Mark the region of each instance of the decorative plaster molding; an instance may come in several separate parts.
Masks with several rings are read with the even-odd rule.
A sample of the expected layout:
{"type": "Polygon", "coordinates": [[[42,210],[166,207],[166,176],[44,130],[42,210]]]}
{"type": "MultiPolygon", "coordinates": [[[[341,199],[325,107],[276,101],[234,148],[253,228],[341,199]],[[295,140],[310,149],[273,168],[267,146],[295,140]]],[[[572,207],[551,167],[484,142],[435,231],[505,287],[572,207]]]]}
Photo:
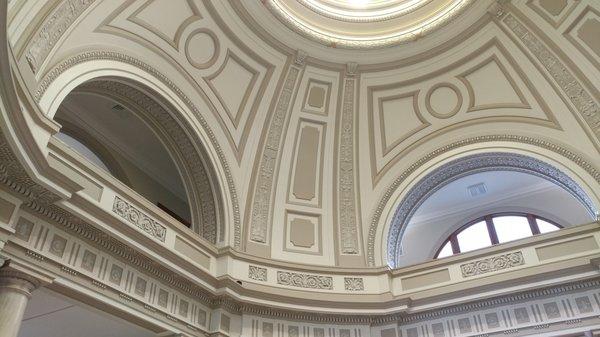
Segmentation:
{"type": "Polygon", "coordinates": [[[518,154],[502,152],[492,152],[472,155],[456,159],[441,166],[429,173],[412,187],[399,204],[394,214],[387,238],[388,263],[392,266],[398,266],[397,258],[401,255],[402,249],[401,243],[407,224],[423,202],[441,188],[453,181],[474,173],[499,170],[524,172],[547,180],[561,187],[578,199],[586,208],[591,215],[595,214],[595,206],[582,188],[568,176],[557,168],[538,159],[518,154]]]}
{"type": "MultiPolygon", "coordinates": [[[[226,309],[230,312],[240,314],[258,315],[272,318],[326,323],[331,324],[376,324],[397,323],[404,324],[443,317],[453,314],[490,309],[500,305],[515,303],[521,301],[530,301],[575,291],[583,291],[600,287],[600,279],[596,279],[539,289],[447,307],[432,311],[421,312],[408,315],[403,312],[386,315],[356,315],[311,313],[268,307],[240,302],[226,295],[214,295],[207,292],[200,286],[184,278],[178,273],[151,260],[128,245],[124,244],[119,241],[53,205],[44,209],[38,208],[33,203],[34,210],[54,221],[59,221],[70,234],[89,244],[128,266],[136,269],[162,283],[166,286],[178,290],[210,307],[226,309]],[[70,216],[68,220],[62,216],[70,216]],[[54,211],[63,212],[59,214],[54,211]]],[[[62,265],[63,262],[52,259],[45,259],[35,263],[42,266],[53,265],[62,265]]],[[[112,291],[112,287],[92,279],[88,282],[112,291]]],[[[157,312],[155,307],[144,304],[149,312],[157,312]]]]}
{"type": "Polygon", "coordinates": [[[10,146],[7,142],[2,130],[0,128],[0,182],[11,190],[19,194],[25,199],[24,203],[35,201],[40,204],[51,204],[61,199],[61,197],[53,192],[38,184],[30,177],[19,161],[14,155],[10,146]]]}
{"type": "Polygon", "coordinates": [[[533,145],[556,153],[564,157],[580,167],[594,178],[598,182],[600,182],[600,172],[587,160],[578,154],[548,141],[526,136],[510,135],[489,135],[485,136],[478,136],[469,138],[448,144],[433,151],[422,157],[400,174],[387,189],[377,206],[371,219],[368,235],[367,244],[367,260],[369,266],[375,266],[375,238],[378,226],[384,209],[394,193],[408,176],[424,165],[432,159],[442,154],[451,150],[469,145],[486,142],[512,142],[533,145]]]}
{"type": "Polygon", "coordinates": [[[344,284],[345,290],[350,291],[363,291],[364,289],[364,285],[363,278],[357,277],[345,277],[344,280],[344,284]]]}
{"type": "Polygon", "coordinates": [[[115,196],[112,211],[121,217],[142,230],[152,237],[164,242],[166,238],[166,227],[154,220],[131,204],[117,196],[115,196]]]}
{"type": "MultiPolygon", "coordinates": [[[[209,174],[202,157],[207,157],[202,148],[198,149],[180,124],[172,114],[162,106],[169,106],[165,102],[161,105],[154,99],[134,87],[120,82],[108,80],[99,80],[85,83],[74,89],[79,92],[91,91],[112,97],[126,105],[130,104],[134,106],[132,112],[147,115],[143,117],[155,122],[153,126],[162,129],[171,141],[176,144],[176,148],[170,150],[178,153],[174,158],[181,161],[186,168],[182,172],[192,214],[194,229],[204,238],[213,244],[217,242],[217,236],[219,223],[218,204],[213,192],[213,186],[219,185],[211,181],[209,174]]],[[[221,226],[220,230],[225,231],[221,226]]]]}
{"type": "Polygon", "coordinates": [[[538,38],[523,25],[515,19],[513,15],[508,13],[502,21],[521,41],[526,48],[531,52],[551,75],[559,86],[566,94],[575,108],[577,109],[596,137],[600,138],[600,107],[589,93],[563,63],[560,59],[553,54],[538,38]]]}
{"type": "Polygon", "coordinates": [[[343,96],[340,132],[338,168],[338,195],[340,242],[341,254],[359,254],[359,247],[358,228],[356,206],[356,192],[354,152],[354,131],[355,93],[356,79],[353,77],[346,77],[343,96]]]}
{"type": "Polygon", "coordinates": [[[294,60],[294,62],[296,65],[301,67],[304,66],[306,59],[308,56],[307,52],[303,51],[305,50],[298,49],[296,52],[294,60]]]}
{"type": "Polygon", "coordinates": [[[323,276],[291,272],[277,271],[277,283],[281,285],[297,287],[304,288],[333,290],[333,278],[328,276],[323,276]]]}
{"type": "Polygon", "coordinates": [[[94,0],[68,0],[62,2],[45,20],[41,27],[29,43],[29,47],[25,57],[32,71],[36,73],[47,57],[52,49],[75,20],[88,8],[96,1],[94,0]]]}
{"type": "Polygon", "coordinates": [[[406,315],[399,315],[395,317],[382,317],[384,320],[378,320],[377,323],[382,323],[396,321],[401,324],[422,321],[430,321],[442,317],[472,311],[480,312],[486,308],[491,308],[503,305],[516,303],[527,300],[541,299],[555,296],[575,291],[580,291],[588,289],[598,289],[600,286],[600,279],[589,280],[571,283],[550,287],[536,289],[529,291],[525,291],[511,295],[494,297],[480,301],[456,305],[427,312],[423,312],[406,315]]]}
{"type": "Polygon", "coordinates": [[[522,252],[519,251],[479,260],[460,265],[461,272],[463,277],[469,277],[478,275],[510,268],[526,264],[525,263],[522,252]]]}
{"type": "Polygon", "coordinates": [[[248,277],[251,279],[262,281],[266,282],[267,280],[267,270],[268,269],[260,267],[251,265],[249,266],[248,277]]]}
{"type": "Polygon", "coordinates": [[[45,92],[53,81],[69,69],[79,64],[97,60],[108,60],[126,63],[144,71],[160,80],[164,84],[171,90],[177,94],[198,120],[208,136],[214,149],[216,152],[226,177],[227,185],[231,198],[234,227],[234,247],[238,249],[241,248],[241,226],[239,204],[234,182],[228,162],[223,151],[210,126],[197,107],[185,93],[167,77],[151,66],[146,63],[131,56],[111,51],[105,51],[96,50],[81,53],[63,61],[46,74],[40,82],[34,96],[35,100],[39,102],[45,92]]]}
{"type": "Polygon", "coordinates": [[[72,235],[81,239],[100,251],[104,252],[113,256],[119,261],[129,267],[136,268],[142,271],[160,281],[166,285],[171,287],[207,303],[211,303],[214,298],[214,296],[199,286],[157,262],[150,259],[145,255],[137,251],[131,246],[122,242],[92,225],[56,205],[41,205],[33,201],[23,205],[28,209],[46,218],[50,221],[62,226],[62,229],[72,235]]]}
{"type": "Polygon", "coordinates": [[[262,154],[260,158],[259,168],[257,174],[258,178],[256,183],[254,200],[252,204],[250,230],[250,240],[259,243],[267,243],[269,219],[274,176],[278,166],[280,145],[283,129],[286,123],[287,116],[294,94],[294,90],[297,81],[300,76],[301,68],[294,66],[290,66],[275,109],[268,131],[266,140],[262,154]]]}

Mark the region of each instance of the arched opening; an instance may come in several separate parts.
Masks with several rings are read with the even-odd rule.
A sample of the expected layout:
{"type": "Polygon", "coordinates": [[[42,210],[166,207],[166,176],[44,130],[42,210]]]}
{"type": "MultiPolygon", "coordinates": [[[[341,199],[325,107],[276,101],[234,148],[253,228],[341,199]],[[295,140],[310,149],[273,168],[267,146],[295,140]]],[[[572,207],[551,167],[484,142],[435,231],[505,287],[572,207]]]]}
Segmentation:
{"type": "Polygon", "coordinates": [[[173,107],[151,90],[141,85],[114,78],[97,78],[81,84],[69,93],[61,103],[53,118],[63,126],[57,137],[92,163],[106,171],[177,220],[195,231],[212,243],[216,243],[219,231],[220,208],[212,171],[207,164],[202,146],[183,122],[173,107]]]}
{"type": "Polygon", "coordinates": [[[592,222],[595,218],[596,208],[581,187],[566,174],[549,164],[534,158],[518,154],[497,152],[473,155],[460,158],[443,165],[429,173],[413,186],[396,209],[388,237],[388,261],[392,267],[401,267],[426,261],[433,258],[448,256],[545,233],[550,229],[592,222]]]}

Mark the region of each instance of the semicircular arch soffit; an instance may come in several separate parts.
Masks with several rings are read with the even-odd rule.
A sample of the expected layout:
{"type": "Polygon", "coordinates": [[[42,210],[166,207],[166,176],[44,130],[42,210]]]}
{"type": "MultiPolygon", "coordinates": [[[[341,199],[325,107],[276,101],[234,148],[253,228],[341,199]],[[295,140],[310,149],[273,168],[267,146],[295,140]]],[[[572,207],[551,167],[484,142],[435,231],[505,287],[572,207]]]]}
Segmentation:
{"type": "Polygon", "coordinates": [[[515,171],[534,175],[549,181],[561,187],[567,191],[583,204],[591,215],[596,214],[596,207],[586,193],[574,180],[557,168],[545,162],[535,158],[520,154],[504,152],[490,152],[470,155],[456,159],[441,166],[429,173],[410,189],[395,211],[388,234],[387,249],[388,264],[393,267],[397,265],[397,258],[402,252],[401,241],[407,224],[424,201],[441,188],[458,179],[476,173],[490,171],[515,171]]]}
{"type": "Polygon", "coordinates": [[[193,131],[184,129],[185,123],[176,119],[175,109],[157,95],[146,94],[149,90],[139,89],[137,84],[124,83],[116,79],[98,78],[78,86],[73,92],[85,92],[97,94],[109,97],[116,101],[132,108],[131,111],[137,114],[152,128],[157,130],[167,148],[180,168],[180,173],[184,182],[191,208],[194,228],[203,238],[214,244],[224,238],[217,238],[218,233],[224,233],[224,229],[218,227],[223,225],[220,202],[221,198],[215,193],[218,189],[218,183],[214,174],[205,160],[207,156],[202,144],[198,144],[189,136],[193,131]]]}
{"type": "MultiPolygon", "coordinates": [[[[440,155],[469,145],[494,142],[512,143],[520,147],[525,146],[534,146],[544,150],[548,151],[568,160],[570,165],[576,165],[591,177],[595,182],[600,183],[600,171],[590,163],[590,161],[580,155],[568,149],[546,140],[520,135],[499,134],[495,135],[475,136],[451,143],[438,148],[422,157],[401,173],[397,177],[389,186],[381,198],[371,217],[369,227],[367,234],[367,262],[369,266],[376,266],[376,250],[381,248],[383,254],[388,242],[388,238],[381,238],[387,234],[379,230],[381,219],[390,202],[406,179],[417,171],[421,167],[440,155]],[[384,246],[375,244],[380,241],[384,246]]],[[[385,264],[386,254],[381,255],[381,262],[385,264]]],[[[388,261],[389,266],[394,265],[388,261]]]]}

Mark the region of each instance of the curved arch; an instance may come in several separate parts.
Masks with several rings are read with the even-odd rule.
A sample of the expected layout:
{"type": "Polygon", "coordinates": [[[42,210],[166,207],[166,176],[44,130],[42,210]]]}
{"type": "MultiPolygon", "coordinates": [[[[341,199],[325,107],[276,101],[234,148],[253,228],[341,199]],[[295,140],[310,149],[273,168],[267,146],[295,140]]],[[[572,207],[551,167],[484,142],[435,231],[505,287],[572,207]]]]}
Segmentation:
{"type": "MultiPolygon", "coordinates": [[[[367,262],[369,266],[375,266],[377,260],[386,265],[387,250],[386,234],[391,221],[382,222],[382,217],[388,217],[393,200],[400,200],[399,195],[405,195],[408,188],[406,184],[412,184],[409,178],[414,177],[419,171],[421,167],[426,167],[429,162],[441,157],[447,157],[452,153],[456,155],[469,150],[473,144],[489,144],[478,150],[489,151],[506,151],[532,153],[531,149],[535,147],[535,152],[539,153],[557,163],[565,163],[570,173],[577,177],[577,181],[583,184],[598,203],[597,196],[585,181],[600,183],[600,171],[581,155],[549,141],[528,136],[504,134],[475,136],[456,141],[440,147],[426,154],[398,175],[389,185],[382,196],[370,219],[369,229],[367,233],[367,262]],[[581,179],[584,175],[587,179],[581,179]]],[[[394,205],[399,204],[394,201],[394,205]]]]}
{"type": "Polygon", "coordinates": [[[215,192],[216,178],[204,159],[207,156],[201,144],[197,144],[189,135],[191,131],[176,119],[175,109],[159,97],[148,92],[148,88],[144,88],[138,84],[119,81],[118,79],[98,78],[80,85],[73,90],[74,93],[88,93],[108,97],[126,106],[135,114],[143,120],[158,136],[166,147],[179,170],[190,205],[193,226],[196,232],[212,243],[217,243],[217,234],[224,230],[218,226],[223,224],[219,197],[215,192]]]}
{"type": "Polygon", "coordinates": [[[547,180],[561,187],[567,191],[583,204],[591,215],[595,215],[596,207],[583,189],[570,177],[555,167],[538,159],[520,154],[505,152],[489,152],[465,156],[454,160],[437,168],[418,181],[409,191],[400,203],[394,214],[388,233],[387,250],[388,263],[392,266],[397,266],[397,258],[402,252],[401,240],[407,223],[423,202],[439,189],[451,182],[471,174],[488,171],[516,171],[531,174],[547,180]]]}
{"type": "MultiPolygon", "coordinates": [[[[238,198],[230,168],[224,153],[213,132],[198,108],[184,92],[179,88],[166,76],[148,64],[128,55],[112,51],[97,50],[84,52],[64,60],[45,74],[33,96],[39,103],[41,108],[51,117],[62,99],[72,90],[80,84],[100,77],[116,77],[129,80],[144,86],[155,92],[159,92],[161,98],[171,106],[179,108],[172,111],[185,111],[187,115],[178,116],[182,125],[189,125],[190,121],[185,120],[191,116],[202,126],[196,130],[200,143],[210,145],[204,150],[210,150],[206,159],[216,170],[215,174],[220,177],[219,181],[226,181],[226,190],[220,185],[215,186],[220,190],[219,196],[223,201],[221,205],[222,223],[233,223],[233,243],[236,248],[241,247],[241,229],[238,198]]],[[[229,228],[223,227],[218,240],[220,242],[226,239],[229,228]]]]}

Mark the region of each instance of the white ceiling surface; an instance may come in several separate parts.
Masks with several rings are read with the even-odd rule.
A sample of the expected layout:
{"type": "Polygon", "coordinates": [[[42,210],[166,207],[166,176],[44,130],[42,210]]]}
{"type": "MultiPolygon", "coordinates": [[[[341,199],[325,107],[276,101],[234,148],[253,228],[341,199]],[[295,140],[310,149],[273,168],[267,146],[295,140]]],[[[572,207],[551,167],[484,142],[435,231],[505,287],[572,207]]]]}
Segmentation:
{"type": "Polygon", "coordinates": [[[63,297],[46,289],[39,289],[34,292],[26,309],[18,337],[135,337],[157,336],[152,332],[105,313],[100,313],[85,306],[63,297]]]}
{"type": "Polygon", "coordinates": [[[150,128],[140,119],[127,109],[119,111],[112,109],[117,103],[108,98],[83,92],[67,96],[64,103],[68,110],[62,113],[71,111],[80,126],[86,125],[85,129],[89,132],[104,145],[117,152],[131,162],[141,164],[136,166],[183,200],[187,200],[185,189],[181,183],[179,173],[164,146],[150,128]]]}
{"type": "MultiPolygon", "coordinates": [[[[465,214],[474,209],[481,211],[488,209],[493,209],[497,206],[513,199],[543,191],[549,193],[564,194],[572,198],[577,202],[567,191],[549,181],[531,174],[511,171],[491,171],[470,175],[457,180],[443,187],[426,200],[417,211],[411,220],[411,225],[425,222],[459,213],[465,214]],[[488,190],[485,194],[472,197],[468,191],[468,187],[480,183],[484,183],[488,190]]],[[[582,205],[580,210],[585,211],[582,205]]]]}

